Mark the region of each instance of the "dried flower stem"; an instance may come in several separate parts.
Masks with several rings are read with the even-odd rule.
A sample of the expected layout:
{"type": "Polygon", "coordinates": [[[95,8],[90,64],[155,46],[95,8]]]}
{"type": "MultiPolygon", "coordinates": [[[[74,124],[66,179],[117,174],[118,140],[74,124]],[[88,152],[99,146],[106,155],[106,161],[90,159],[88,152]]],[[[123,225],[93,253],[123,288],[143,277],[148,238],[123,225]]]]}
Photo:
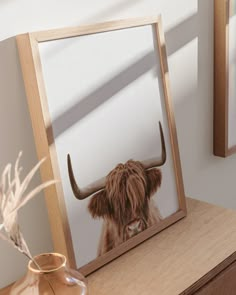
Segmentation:
{"type": "MultiPolygon", "coordinates": [[[[31,199],[45,188],[59,181],[55,180],[51,180],[44,183],[38,186],[31,191],[25,196],[25,192],[30,182],[38,169],[45,160],[43,159],[30,171],[22,182],[20,180],[20,172],[22,171],[22,167],[19,167],[19,164],[22,153],[20,152],[17,158],[14,168],[14,176],[11,180],[11,164],[7,164],[0,178],[0,238],[9,242],[23,254],[33,262],[40,271],[41,269],[38,264],[32,256],[21,232],[18,222],[18,210],[24,206],[31,199]]],[[[51,284],[46,276],[44,276],[48,283],[53,293],[55,293],[51,284]]]]}

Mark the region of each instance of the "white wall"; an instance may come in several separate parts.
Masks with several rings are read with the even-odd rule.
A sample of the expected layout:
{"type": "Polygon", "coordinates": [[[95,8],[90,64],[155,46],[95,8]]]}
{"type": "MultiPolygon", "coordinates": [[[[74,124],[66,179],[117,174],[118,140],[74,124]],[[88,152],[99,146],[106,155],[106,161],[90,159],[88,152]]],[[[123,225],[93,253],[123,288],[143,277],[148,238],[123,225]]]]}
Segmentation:
{"type": "MultiPolygon", "coordinates": [[[[212,153],[213,129],[213,0],[114,0],[110,2],[105,0],[69,0],[50,0],[0,0],[0,60],[0,133],[1,137],[0,146],[0,171],[8,161],[14,162],[20,148],[25,152],[22,162],[26,172],[37,162],[36,155],[28,111],[13,39],[6,39],[24,32],[77,25],[87,23],[123,18],[157,14],[162,13],[166,35],[172,93],[174,105],[186,195],[227,207],[236,208],[235,194],[236,154],[226,159],[215,158],[212,153]]],[[[43,197],[38,197],[25,207],[21,212],[22,229],[34,254],[52,250],[48,220],[43,197]]],[[[3,242],[0,242],[0,288],[23,275],[26,268],[27,260],[3,242]]],[[[40,182],[39,178],[35,180],[34,185],[40,182]]]]}

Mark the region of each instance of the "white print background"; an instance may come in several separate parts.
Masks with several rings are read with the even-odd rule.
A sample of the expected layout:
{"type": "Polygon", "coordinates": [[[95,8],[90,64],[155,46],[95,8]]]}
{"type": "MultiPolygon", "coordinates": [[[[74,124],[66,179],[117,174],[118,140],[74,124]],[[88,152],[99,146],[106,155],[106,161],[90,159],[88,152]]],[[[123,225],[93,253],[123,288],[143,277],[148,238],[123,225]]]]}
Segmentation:
{"type": "Polygon", "coordinates": [[[232,10],[232,11],[229,23],[229,67],[228,72],[229,70],[228,77],[229,77],[228,81],[229,85],[228,84],[229,90],[228,96],[229,102],[229,112],[228,121],[229,119],[228,126],[228,143],[229,147],[231,147],[236,145],[236,0],[231,0],[232,10]]]}
{"type": "Polygon", "coordinates": [[[106,175],[120,162],[125,162],[129,159],[144,160],[161,154],[161,148],[158,121],[162,121],[167,149],[167,163],[161,168],[163,175],[163,181],[160,189],[154,197],[157,205],[163,217],[168,217],[179,209],[167,122],[164,106],[163,92],[157,53],[154,49],[152,26],[140,27],[78,37],[41,43],[39,46],[50,113],[55,137],[55,141],[67,212],[71,231],[77,266],[80,267],[96,258],[97,249],[102,225],[102,219],[92,220],[87,208],[90,197],[82,201],[76,199],[72,193],[67,172],[66,155],[70,153],[77,183],[82,187],[106,175]],[[145,68],[150,63],[150,68],[145,68]]]}

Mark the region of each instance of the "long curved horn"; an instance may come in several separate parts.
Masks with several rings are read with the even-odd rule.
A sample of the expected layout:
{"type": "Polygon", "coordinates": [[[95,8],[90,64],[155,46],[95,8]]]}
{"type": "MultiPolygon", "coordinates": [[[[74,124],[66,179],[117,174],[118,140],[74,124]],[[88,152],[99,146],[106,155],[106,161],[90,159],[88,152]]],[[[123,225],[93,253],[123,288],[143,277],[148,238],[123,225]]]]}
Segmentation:
{"type": "Polygon", "coordinates": [[[67,160],[69,177],[72,189],[73,192],[76,198],[81,200],[86,198],[91,195],[105,188],[105,178],[102,178],[95,182],[89,185],[84,189],[80,189],[76,182],[73,171],[71,161],[70,155],[68,153],[67,158],[67,160]]]}
{"type": "Polygon", "coordinates": [[[154,158],[142,161],[141,162],[143,166],[145,169],[149,169],[164,165],[164,164],[166,161],[166,152],[165,141],[162,126],[160,121],[159,124],[160,134],[162,150],[162,154],[160,158],[154,158]]]}

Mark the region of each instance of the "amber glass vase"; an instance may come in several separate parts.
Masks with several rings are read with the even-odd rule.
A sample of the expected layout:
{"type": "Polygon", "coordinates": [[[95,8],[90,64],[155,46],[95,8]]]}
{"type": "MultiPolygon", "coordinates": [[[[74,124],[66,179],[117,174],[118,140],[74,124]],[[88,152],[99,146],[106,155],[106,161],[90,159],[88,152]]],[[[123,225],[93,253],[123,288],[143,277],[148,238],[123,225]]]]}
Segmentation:
{"type": "Polygon", "coordinates": [[[10,294],[13,295],[50,295],[54,294],[59,295],[84,295],[88,294],[86,280],[79,272],[71,269],[67,267],[66,260],[65,256],[57,253],[45,253],[47,254],[42,254],[35,257],[34,258],[35,263],[31,260],[28,265],[28,270],[26,274],[22,279],[18,281],[12,286],[10,294]]]}

